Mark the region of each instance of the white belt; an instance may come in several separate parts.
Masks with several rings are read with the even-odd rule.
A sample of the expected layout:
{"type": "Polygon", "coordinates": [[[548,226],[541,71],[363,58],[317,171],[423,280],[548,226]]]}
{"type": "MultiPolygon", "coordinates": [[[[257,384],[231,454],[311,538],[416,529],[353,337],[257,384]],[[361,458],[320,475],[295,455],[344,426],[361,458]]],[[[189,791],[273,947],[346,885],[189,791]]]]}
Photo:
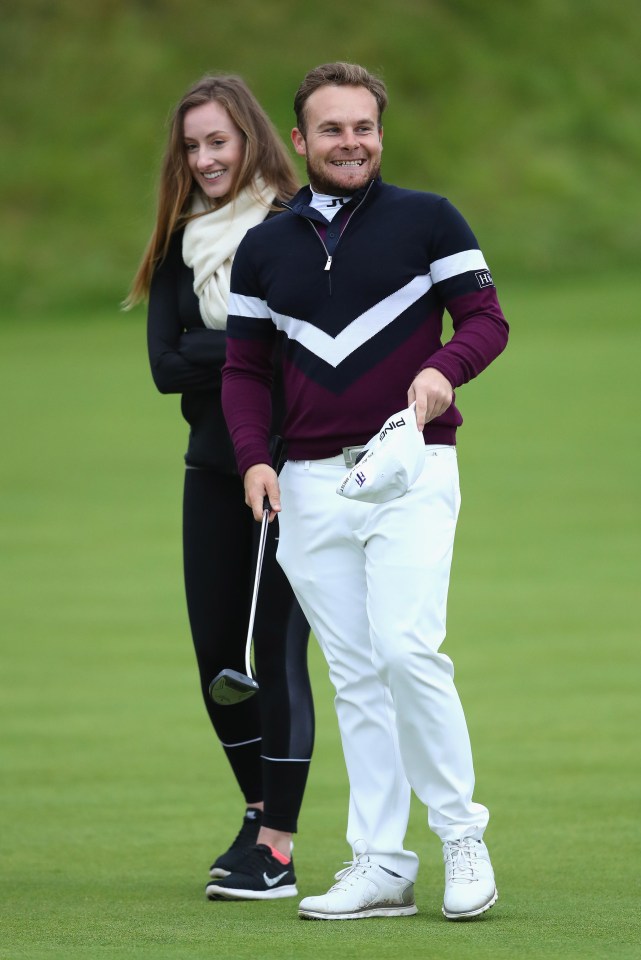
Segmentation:
{"type": "Polygon", "coordinates": [[[351,467],[355,465],[360,456],[367,448],[363,445],[353,446],[344,447],[342,453],[332,457],[301,461],[293,461],[296,462],[312,463],[320,465],[351,467]]]}
{"type": "MultiPolygon", "coordinates": [[[[305,463],[306,467],[312,463],[319,465],[349,467],[353,467],[360,459],[359,455],[366,451],[366,446],[353,446],[343,448],[343,452],[333,457],[308,460],[294,460],[291,462],[305,463]]],[[[426,454],[437,455],[439,451],[455,449],[454,445],[446,444],[425,444],[426,454]]]]}

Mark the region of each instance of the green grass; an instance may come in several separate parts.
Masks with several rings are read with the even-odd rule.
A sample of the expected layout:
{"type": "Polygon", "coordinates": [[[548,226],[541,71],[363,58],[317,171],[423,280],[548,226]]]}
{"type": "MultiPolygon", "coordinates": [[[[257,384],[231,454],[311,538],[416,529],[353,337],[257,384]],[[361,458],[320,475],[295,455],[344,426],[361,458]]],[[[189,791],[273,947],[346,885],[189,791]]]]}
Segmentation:
{"type": "MultiPolygon", "coordinates": [[[[200,705],[182,594],[179,536],[184,431],[176,399],[156,395],[147,368],[142,314],[93,313],[87,323],[50,315],[4,326],[0,359],[4,451],[0,467],[0,620],[2,624],[0,958],[14,960],[153,958],[157,960],[353,958],[537,958],[637,958],[641,936],[638,730],[640,723],[639,599],[640,459],[637,368],[641,336],[635,317],[641,286],[635,277],[608,276],[575,285],[505,287],[501,295],[514,332],[507,352],[488,373],[458,393],[466,421],[460,436],[463,506],[455,556],[446,649],[454,659],[475,749],[478,798],[492,809],[488,836],[502,898],[496,908],[475,924],[447,924],[441,917],[442,871],[438,841],[426,831],[424,810],[413,807],[408,844],[422,855],[416,918],[329,924],[299,922],[294,899],[270,904],[211,904],[202,899],[207,865],[236,829],[242,805],[200,705]]],[[[311,654],[318,719],[318,740],[295,853],[301,895],[322,891],[348,854],[345,843],[346,784],[326,672],[314,644],[311,654]]]]}

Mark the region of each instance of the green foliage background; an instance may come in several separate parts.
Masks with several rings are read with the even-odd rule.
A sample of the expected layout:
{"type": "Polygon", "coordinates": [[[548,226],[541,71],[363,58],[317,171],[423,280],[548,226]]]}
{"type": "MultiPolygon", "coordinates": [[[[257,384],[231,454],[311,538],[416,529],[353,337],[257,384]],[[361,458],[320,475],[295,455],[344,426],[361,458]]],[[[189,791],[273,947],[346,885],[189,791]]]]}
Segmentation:
{"type": "Polygon", "coordinates": [[[495,0],[489,5],[470,0],[409,0],[308,4],[291,0],[216,2],[209,0],[1,0],[0,62],[2,70],[0,192],[5,232],[0,265],[2,304],[6,316],[55,309],[85,312],[97,304],[117,304],[125,291],[151,227],[156,177],[169,109],[191,82],[210,69],[243,73],[286,138],[293,122],[291,103],[297,85],[309,67],[337,58],[361,62],[384,77],[390,90],[383,173],[390,181],[447,194],[469,218],[498,277],[601,271],[635,265],[641,237],[641,125],[639,121],[641,12],[635,0],[495,0]]]}

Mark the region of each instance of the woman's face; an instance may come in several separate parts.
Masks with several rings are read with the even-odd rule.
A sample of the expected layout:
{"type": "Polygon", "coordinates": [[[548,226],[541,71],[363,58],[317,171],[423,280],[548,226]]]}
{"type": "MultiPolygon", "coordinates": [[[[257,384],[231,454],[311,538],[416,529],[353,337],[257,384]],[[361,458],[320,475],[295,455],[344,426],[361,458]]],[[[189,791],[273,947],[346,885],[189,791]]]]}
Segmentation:
{"type": "Polygon", "coordinates": [[[244,144],[244,136],[232,120],[225,108],[214,100],[205,104],[189,109],[184,116],[183,130],[184,144],[188,165],[194,180],[207,196],[213,199],[221,198],[229,193],[239,173],[243,158],[244,144]]]}

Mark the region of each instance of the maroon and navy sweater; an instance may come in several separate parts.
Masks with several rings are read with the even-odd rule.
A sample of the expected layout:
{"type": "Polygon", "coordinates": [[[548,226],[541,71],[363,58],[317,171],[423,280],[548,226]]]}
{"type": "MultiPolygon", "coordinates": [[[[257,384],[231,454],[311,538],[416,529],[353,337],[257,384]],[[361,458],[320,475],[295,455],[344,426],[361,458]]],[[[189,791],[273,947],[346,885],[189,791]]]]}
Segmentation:
{"type": "MultiPolygon", "coordinates": [[[[254,464],[271,462],[268,451],[273,350],[280,339],[287,412],[282,429],[290,459],[318,459],[337,455],[344,446],[365,443],[391,414],[407,405],[407,391],[417,372],[430,366],[440,371],[455,388],[474,378],[504,349],[509,334],[490,273],[471,228],[457,210],[442,196],[397,188],[378,179],[354,195],[331,224],[309,204],[312,195],[306,186],[293,199],[284,213],[251,229],[239,246],[232,269],[222,400],[241,475],[254,464]],[[445,345],[441,342],[444,309],[452,316],[454,334],[445,345]]],[[[454,403],[442,415],[425,425],[425,443],[454,444],[462,418],[454,403]]]]}

